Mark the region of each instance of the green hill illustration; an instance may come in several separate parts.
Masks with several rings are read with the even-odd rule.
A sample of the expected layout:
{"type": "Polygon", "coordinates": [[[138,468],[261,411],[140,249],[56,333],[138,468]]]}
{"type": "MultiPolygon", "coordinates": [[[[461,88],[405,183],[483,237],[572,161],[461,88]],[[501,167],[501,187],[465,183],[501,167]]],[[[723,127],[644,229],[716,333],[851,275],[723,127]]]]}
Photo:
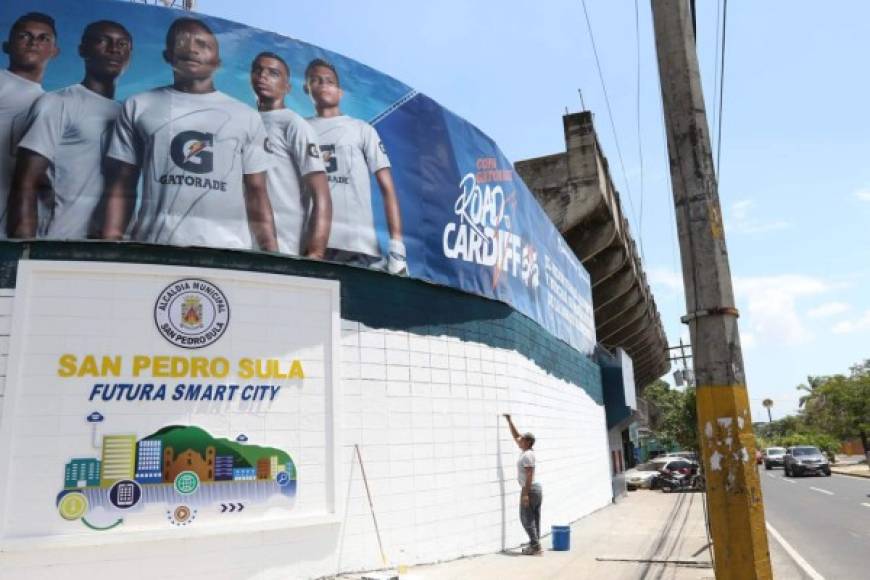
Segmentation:
{"type": "Polygon", "coordinates": [[[217,455],[232,455],[234,459],[234,464],[239,467],[256,467],[258,460],[277,456],[279,464],[292,465],[292,461],[288,453],[279,449],[239,443],[225,438],[215,438],[202,428],[194,426],[171,425],[163,428],[143,438],[143,440],[158,440],[162,441],[164,449],[172,447],[176,454],[181,454],[189,449],[195,451],[204,457],[206,453],[206,448],[210,446],[214,447],[217,455]]]}

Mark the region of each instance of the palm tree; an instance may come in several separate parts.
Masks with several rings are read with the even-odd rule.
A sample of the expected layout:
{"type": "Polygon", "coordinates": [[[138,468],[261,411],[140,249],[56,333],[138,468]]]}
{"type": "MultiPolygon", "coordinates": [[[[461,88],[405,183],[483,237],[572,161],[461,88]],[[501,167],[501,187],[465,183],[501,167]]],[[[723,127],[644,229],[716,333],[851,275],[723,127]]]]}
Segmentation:
{"type": "Polygon", "coordinates": [[[801,384],[795,388],[808,394],[802,395],[799,400],[799,408],[803,408],[809,404],[813,399],[816,394],[817,396],[817,389],[825,382],[825,377],[819,376],[807,376],[807,385],[801,384]]]}
{"type": "Polygon", "coordinates": [[[769,423],[772,422],[771,411],[771,407],[772,407],[774,403],[772,399],[767,398],[762,401],[762,405],[766,408],[768,414],[769,422],[769,423]]]}

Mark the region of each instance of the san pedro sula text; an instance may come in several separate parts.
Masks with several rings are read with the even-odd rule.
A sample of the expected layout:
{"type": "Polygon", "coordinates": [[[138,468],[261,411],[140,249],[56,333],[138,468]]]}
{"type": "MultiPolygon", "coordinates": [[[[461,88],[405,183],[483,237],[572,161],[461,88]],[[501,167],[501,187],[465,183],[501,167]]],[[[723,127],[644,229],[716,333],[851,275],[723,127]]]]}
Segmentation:
{"type": "Polygon", "coordinates": [[[284,360],[275,358],[264,359],[258,358],[240,358],[234,366],[226,357],[171,356],[167,355],[135,355],[127,357],[120,355],[88,355],[63,354],[58,358],[57,375],[64,378],[81,378],[90,377],[99,378],[129,376],[178,379],[185,378],[225,378],[231,376],[242,380],[255,379],[305,379],[304,369],[299,359],[284,360]]]}

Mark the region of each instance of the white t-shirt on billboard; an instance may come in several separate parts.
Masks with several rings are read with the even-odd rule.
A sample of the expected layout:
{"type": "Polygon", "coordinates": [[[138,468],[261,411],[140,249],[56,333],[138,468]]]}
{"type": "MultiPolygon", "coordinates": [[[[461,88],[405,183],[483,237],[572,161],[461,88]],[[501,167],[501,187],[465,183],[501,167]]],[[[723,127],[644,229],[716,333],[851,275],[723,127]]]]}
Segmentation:
{"type": "Polygon", "coordinates": [[[140,167],[142,190],[139,212],[131,236],[136,241],[184,246],[189,245],[252,249],[253,244],[244,201],[243,175],[265,172],[273,162],[266,150],[266,132],[258,113],[243,103],[219,91],[202,94],[183,93],[170,87],[161,87],[128,98],[116,123],[107,156],[140,167]]]}
{"type": "Polygon", "coordinates": [[[104,187],[102,163],[114,122],[121,108],[119,103],[78,84],[45,94],[36,100],[28,115],[25,132],[18,146],[39,154],[50,162],[48,174],[54,194],[53,206],[40,204],[40,237],[55,239],[85,239],[89,233],[94,211],[100,201],[104,187]]]}
{"type": "Polygon", "coordinates": [[[12,177],[14,169],[16,148],[24,128],[25,117],[34,101],[44,92],[40,84],[30,81],[4,69],[0,73],[0,239],[7,239],[6,221],[7,215],[7,205],[12,177]]]}
{"type": "Polygon", "coordinates": [[[279,251],[290,255],[300,255],[302,251],[303,237],[311,206],[310,194],[303,185],[303,177],[312,173],[325,171],[319,148],[317,134],[305,119],[287,108],[260,113],[269,138],[269,149],[275,160],[268,172],[268,191],[274,214],[279,251]]]}
{"type": "Polygon", "coordinates": [[[376,257],[381,255],[376,236],[372,206],[370,175],[381,169],[390,167],[390,162],[377,131],[364,121],[343,115],[329,118],[315,117],[307,119],[317,133],[329,181],[333,210],[333,220],[328,245],[332,249],[356,252],[376,257]]]}

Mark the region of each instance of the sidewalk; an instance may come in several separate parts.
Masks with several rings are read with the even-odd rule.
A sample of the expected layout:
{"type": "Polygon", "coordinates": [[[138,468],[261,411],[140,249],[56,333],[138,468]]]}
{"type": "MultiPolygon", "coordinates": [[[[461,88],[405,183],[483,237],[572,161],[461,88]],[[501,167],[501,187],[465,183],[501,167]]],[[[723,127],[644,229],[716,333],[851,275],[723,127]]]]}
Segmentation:
{"type": "Polygon", "coordinates": [[[854,464],[852,465],[835,465],[831,466],[831,472],[843,475],[858,477],[870,478],[870,470],[866,464],[854,464]]]}
{"type": "MultiPolygon", "coordinates": [[[[439,564],[410,567],[400,580],[497,579],[524,580],[558,579],[655,580],[714,579],[705,530],[702,495],[695,493],[674,493],[640,490],[629,494],[627,498],[575,522],[571,527],[571,550],[566,552],[551,552],[549,536],[542,541],[547,551],[541,556],[523,556],[517,550],[461,559],[439,564]]],[[[807,578],[773,537],[769,540],[774,576],[778,580],[802,579],[807,578]]]]}
{"type": "Polygon", "coordinates": [[[870,472],[864,455],[836,455],[837,462],[831,466],[831,472],[839,474],[860,477],[870,478],[870,472]]]}

